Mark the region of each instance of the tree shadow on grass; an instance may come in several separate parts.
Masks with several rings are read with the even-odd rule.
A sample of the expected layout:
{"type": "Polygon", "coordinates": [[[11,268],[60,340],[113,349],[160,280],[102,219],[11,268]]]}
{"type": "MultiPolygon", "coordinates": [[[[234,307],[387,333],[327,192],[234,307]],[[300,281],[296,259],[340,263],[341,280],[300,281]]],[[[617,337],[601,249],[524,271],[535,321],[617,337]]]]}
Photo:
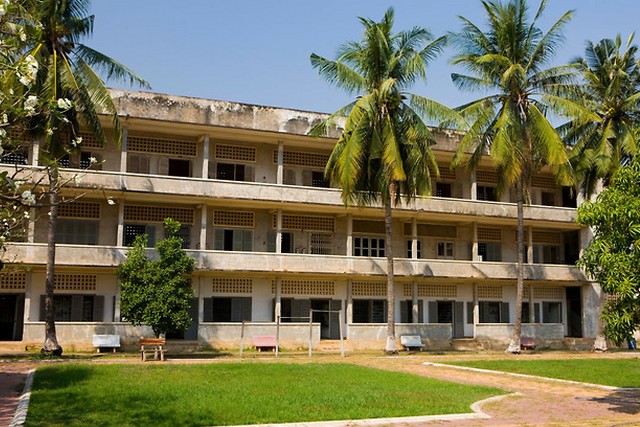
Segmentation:
{"type": "Polygon", "coordinates": [[[611,411],[627,414],[636,414],[640,413],[640,389],[636,388],[631,389],[619,389],[602,398],[591,398],[586,400],[601,403],[603,403],[611,406],[611,411]]]}

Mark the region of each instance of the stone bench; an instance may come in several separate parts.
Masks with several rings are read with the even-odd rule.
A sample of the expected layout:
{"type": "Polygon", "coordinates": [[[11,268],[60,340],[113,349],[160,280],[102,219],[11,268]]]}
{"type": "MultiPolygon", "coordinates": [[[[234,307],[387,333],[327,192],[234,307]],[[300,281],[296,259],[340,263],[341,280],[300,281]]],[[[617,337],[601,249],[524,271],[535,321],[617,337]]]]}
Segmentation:
{"type": "Polygon", "coordinates": [[[117,348],[120,348],[120,335],[102,334],[99,335],[93,335],[92,341],[93,345],[99,353],[103,348],[111,348],[115,354],[117,348]]]}
{"type": "Polygon", "coordinates": [[[254,345],[257,351],[271,350],[275,350],[277,343],[276,336],[254,336],[252,339],[254,345]]]}
{"type": "Polygon", "coordinates": [[[414,335],[404,335],[400,337],[401,345],[408,351],[413,348],[422,351],[424,345],[420,336],[414,335]]]}

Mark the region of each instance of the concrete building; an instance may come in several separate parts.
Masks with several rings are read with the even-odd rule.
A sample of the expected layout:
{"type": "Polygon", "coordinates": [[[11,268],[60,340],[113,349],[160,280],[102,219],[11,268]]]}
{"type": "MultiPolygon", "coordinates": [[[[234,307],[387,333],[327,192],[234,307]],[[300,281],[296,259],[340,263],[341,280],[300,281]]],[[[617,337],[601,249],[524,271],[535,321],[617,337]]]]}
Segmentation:
{"type": "MultiPolygon", "coordinates": [[[[352,348],[382,348],[386,334],[386,268],[383,211],[379,206],[345,208],[338,189],[328,188],[322,172],[336,139],[305,136],[325,114],[158,94],[113,90],[124,129],[123,144],[102,146],[85,134],[80,155],[70,160],[64,175],[72,179],[64,193],[84,197],[60,207],[57,254],[56,303],[58,339],[64,348],[90,348],[93,334],[120,334],[124,344],[134,344],[139,336],[152,334],[148,328],[134,328],[120,318],[117,270],[136,234],[149,233],[151,245],[163,237],[162,221],[166,216],[180,221],[186,248],[198,267],[192,281],[194,291],[192,327],[172,337],[215,348],[238,348],[242,320],[250,321],[246,334],[275,334],[274,319],[280,313],[282,346],[306,346],[311,328],[313,341],[339,338],[341,328],[352,348]],[[309,310],[342,310],[342,315],[317,311],[309,328],[309,310]],[[85,171],[92,156],[99,162],[85,171]]],[[[458,134],[438,134],[438,144],[433,147],[442,175],[434,182],[434,195],[394,209],[397,335],[422,335],[427,348],[441,349],[469,343],[486,348],[506,346],[514,323],[516,270],[516,206],[513,192],[496,197],[497,172],[487,156],[475,173],[448,167],[457,146],[458,134]]],[[[523,334],[535,338],[539,346],[589,345],[595,336],[599,289],[574,264],[590,236],[576,224],[576,202],[568,188],[558,188],[550,173],[535,176],[531,204],[525,207],[527,251],[523,334]]],[[[45,292],[46,214],[33,212],[26,241],[11,244],[5,260],[29,266],[0,276],[0,341],[5,345],[40,346],[44,338],[42,296],[45,292]]],[[[38,170],[38,144],[30,144],[24,155],[3,159],[2,170],[12,169],[17,162],[38,170]]]]}

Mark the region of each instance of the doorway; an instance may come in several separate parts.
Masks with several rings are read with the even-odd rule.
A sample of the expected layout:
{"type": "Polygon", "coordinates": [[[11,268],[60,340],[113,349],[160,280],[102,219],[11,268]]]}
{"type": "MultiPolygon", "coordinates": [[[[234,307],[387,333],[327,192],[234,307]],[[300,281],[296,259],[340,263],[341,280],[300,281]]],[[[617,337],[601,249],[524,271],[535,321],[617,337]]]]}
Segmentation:
{"type": "Polygon", "coordinates": [[[320,311],[314,311],[312,321],[314,322],[320,323],[320,339],[340,339],[340,317],[337,311],[342,309],[342,302],[339,300],[320,300],[312,299],[310,301],[311,309],[320,311]]]}
{"type": "Polygon", "coordinates": [[[21,341],[23,333],[24,299],[24,294],[0,294],[0,341],[21,341]]]}
{"type": "Polygon", "coordinates": [[[464,306],[463,302],[457,301],[431,301],[429,304],[429,323],[448,323],[452,324],[452,338],[464,338],[464,306]]]}
{"type": "Polygon", "coordinates": [[[582,330],[582,296],[581,287],[567,287],[566,290],[567,312],[567,336],[573,338],[582,338],[583,335],[582,330]]]}

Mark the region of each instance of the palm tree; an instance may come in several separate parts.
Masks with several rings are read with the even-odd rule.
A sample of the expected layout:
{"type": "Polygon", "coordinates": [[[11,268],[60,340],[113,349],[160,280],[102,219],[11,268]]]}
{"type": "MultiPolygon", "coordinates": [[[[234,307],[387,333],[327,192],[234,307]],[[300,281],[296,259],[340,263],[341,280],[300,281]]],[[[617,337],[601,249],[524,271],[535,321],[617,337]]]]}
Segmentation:
{"type": "Polygon", "coordinates": [[[57,217],[61,186],[65,183],[60,180],[59,167],[65,157],[78,151],[81,140],[79,133],[81,125],[102,142],[106,141],[105,133],[99,118],[99,113],[111,116],[116,142],[120,140],[120,127],[115,106],[104,82],[96,71],[103,71],[108,78],[124,79],[148,88],[147,83],[130,70],[111,58],[81,43],[82,38],[90,35],[93,29],[94,15],[88,15],[90,0],[55,0],[29,1],[25,5],[36,23],[35,30],[27,35],[31,54],[39,64],[35,82],[30,90],[31,121],[28,125],[32,134],[41,139],[41,157],[47,168],[49,179],[49,192],[48,254],[46,271],[45,324],[45,340],[42,352],[60,355],[63,351],[57,340],[55,326],[53,293],[54,286],[57,217]]]}
{"type": "Polygon", "coordinates": [[[460,89],[483,91],[486,95],[458,109],[470,124],[453,161],[454,166],[465,163],[473,169],[482,155],[488,153],[496,164],[499,177],[498,192],[514,186],[517,200],[517,285],[514,330],[506,352],[520,353],[521,322],[524,276],[524,204],[528,203],[532,177],[546,166],[555,173],[558,181],[563,184],[572,183],[566,150],[562,140],[545,115],[550,110],[566,113],[573,112],[577,107],[569,101],[557,95],[558,89],[571,82],[572,68],[568,66],[544,68],[561,42],[563,28],[573,15],[571,11],[566,12],[544,33],[537,25],[548,1],[542,0],[532,20],[529,16],[526,0],[510,0],[507,4],[499,1],[482,1],[488,20],[488,28],[486,32],[462,16],[462,31],[451,36],[458,53],[451,62],[466,68],[471,75],[452,73],[452,80],[460,89]]]}
{"type": "Polygon", "coordinates": [[[344,204],[368,205],[380,200],[384,207],[385,217],[387,272],[387,339],[385,352],[389,354],[398,353],[395,338],[394,287],[394,271],[392,237],[392,207],[398,204],[402,197],[407,201],[418,195],[429,194],[431,190],[430,171],[437,171],[437,165],[430,149],[435,140],[433,135],[422,119],[422,115],[439,119],[450,115],[452,111],[433,101],[407,92],[408,88],[419,79],[426,79],[426,65],[441,52],[446,38],[441,37],[434,40],[428,30],[419,27],[393,34],[393,9],[389,7],[380,23],[359,17],[364,29],[363,40],[342,45],[336,60],[329,60],[315,54],[311,54],[311,64],[327,81],[356,96],[356,100],[338,110],[312,130],[312,134],[325,136],[338,119],[347,116],[344,128],[331,154],[324,173],[333,186],[341,187],[344,204]]]}
{"type": "MultiPolygon", "coordinates": [[[[584,195],[589,198],[595,191],[597,183],[601,180],[606,187],[610,184],[613,176],[621,166],[628,163],[637,154],[640,120],[640,64],[636,54],[638,49],[636,45],[632,45],[634,35],[632,33],[623,49],[621,38],[619,34],[615,40],[605,39],[596,44],[587,41],[584,58],[577,58],[574,62],[578,72],[582,78],[579,84],[575,85],[569,95],[589,112],[589,116],[596,115],[598,120],[579,116],[561,127],[561,131],[567,144],[571,147],[570,159],[584,195]]],[[[607,346],[604,331],[604,322],[598,317],[597,335],[593,345],[594,350],[607,351],[607,346]]],[[[600,302],[600,313],[603,312],[606,297],[603,293],[600,302]]]]}

